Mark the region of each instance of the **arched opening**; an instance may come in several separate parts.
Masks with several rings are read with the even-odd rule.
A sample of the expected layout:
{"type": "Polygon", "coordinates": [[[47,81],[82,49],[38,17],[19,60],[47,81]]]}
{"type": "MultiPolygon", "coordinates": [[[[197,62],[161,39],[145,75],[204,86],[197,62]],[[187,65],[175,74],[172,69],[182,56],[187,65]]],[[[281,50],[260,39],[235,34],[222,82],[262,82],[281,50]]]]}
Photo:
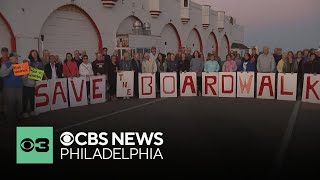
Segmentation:
{"type": "Polygon", "coordinates": [[[220,58],[225,59],[226,55],[230,53],[230,45],[229,40],[227,36],[228,35],[224,35],[222,41],[221,47],[221,51],[220,53],[222,57],[220,58]]]}
{"type": "Polygon", "coordinates": [[[163,53],[173,52],[176,53],[181,47],[181,41],[180,36],[176,28],[172,23],[167,23],[162,30],[160,35],[160,39],[158,43],[157,43],[159,47],[158,47],[160,52],[163,53]]]}
{"type": "Polygon", "coordinates": [[[211,32],[208,37],[207,39],[206,46],[206,53],[212,53],[212,49],[213,51],[214,49],[217,54],[218,56],[218,49],[219,51],[218,42],[216,36],[214,32],[211,32]]]}
{"type": "Polygon", "coordinates": [[[193,51],[197,50],[201,52],[202,54],[203,50],[202,39],[200,34],[198,30],[195,28],[193,28],[191,32],[189,34],[187,41],[187,47],[190,47],[193,51]]]}
{"type": "Polygon", "coordinates": [[[133,34],[134,23],[137,21],[140,22],[140,28],[142,28],[142,22],[138,17],[134,16],[129,16],[125,18],[120,24],[117,30],[116,34],[133,34]]]}
{"type": "Polygon", "coordinates": [[[99,31],[97,26],[93,20],[84,10],[79,7],[75,5],[65,5],[52,12],[46,20],[42,27],[40,36],[44,37],[40,50],[47,49],[54,55],[59,55],[61,59],[64,59],[66,53],[71,52],[72,54],[75,49],[80,51],[85,50],[91,61],[95,60],[95,54],[97,51],[102,49],[102,42],[101,35],[99,31]]]}
{"type": "Polygon", "coordinates": [[[5,47],[6,47],[12,51],[16,51],[16,41],[15,36],[11,27],[9,23],[4,16],[3,16],[0,11],[0,48],[5,47]]]}

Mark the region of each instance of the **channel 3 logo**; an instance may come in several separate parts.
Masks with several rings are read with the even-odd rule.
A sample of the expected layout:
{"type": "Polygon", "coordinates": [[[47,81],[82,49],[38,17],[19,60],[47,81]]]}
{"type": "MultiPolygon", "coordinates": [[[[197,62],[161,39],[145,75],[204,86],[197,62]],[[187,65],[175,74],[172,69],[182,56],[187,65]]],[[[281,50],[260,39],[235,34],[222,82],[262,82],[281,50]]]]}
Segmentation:
{"type": "Polygon", "coordinates": [[[17,164],[52,164],[53,162],[53,128],[51,127],[17,127],[17,138],[16,143],[17,151],[17,161],[16,159],[17,164]]]}

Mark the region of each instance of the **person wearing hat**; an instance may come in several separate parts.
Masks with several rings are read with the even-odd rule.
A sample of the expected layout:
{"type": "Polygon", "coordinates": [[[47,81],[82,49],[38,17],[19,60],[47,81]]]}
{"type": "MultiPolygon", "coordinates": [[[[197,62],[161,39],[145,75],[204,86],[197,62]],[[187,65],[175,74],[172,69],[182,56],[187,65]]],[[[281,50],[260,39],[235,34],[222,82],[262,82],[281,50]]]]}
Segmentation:
{"type": "Polygon", "coordinates": [[[6,62],[2,64],[0,72],[0,77],[4,78],[3,79],[3,89],[4,101],[7,107],[7,116],[11,123],[13,123],[19,118],[22,111],[22,89],[23,85],[22,80],[22,76],[15,76],[13,70],[13,64],[18,64],[18,59],[19,55],[15,52],[13,52],[9,54],[9,61],[6,62]]]}

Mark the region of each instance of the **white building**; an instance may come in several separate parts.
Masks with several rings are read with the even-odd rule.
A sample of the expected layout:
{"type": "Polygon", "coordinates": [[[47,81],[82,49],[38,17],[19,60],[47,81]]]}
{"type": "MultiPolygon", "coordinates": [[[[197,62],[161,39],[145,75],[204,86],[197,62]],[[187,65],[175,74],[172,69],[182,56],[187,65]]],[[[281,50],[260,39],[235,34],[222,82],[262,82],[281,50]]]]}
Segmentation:
{"type": "Polygon", "coordinates": [[[73,52],[75,50],[86,50],[92,62],[95,53],[103,47],[107,47],[110,55],[114,49],[124,50],[129,49],[135,52],[141,52],[148,51],[152,46],[156,46],[160,52],[175,52],[182,47],[190,47],[194,50],[198,50],[206,54],[215,48],[223,59],[230,50],[232,43],[239,43],[243,44],[244,38],[244,28],[236,24],[235,17],[226,16],[225,12],[213,10],[209,5],[200,5],[189,0],[70,0],[0,0],[0,47],[7,47],[13,51],[17,51],[24,59],[32,48],[38,50],[48,49],[52,54],[59,55],[62,60],[67,52],[73,52]]]}

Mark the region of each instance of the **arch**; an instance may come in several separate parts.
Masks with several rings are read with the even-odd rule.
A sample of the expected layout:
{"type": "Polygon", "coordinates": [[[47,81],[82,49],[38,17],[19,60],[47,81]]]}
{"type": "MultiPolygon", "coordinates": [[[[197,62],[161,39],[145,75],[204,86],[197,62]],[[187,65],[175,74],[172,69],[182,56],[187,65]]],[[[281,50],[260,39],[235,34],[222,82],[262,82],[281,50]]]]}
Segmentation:
{"type": "Polygon", "coordinates": [[[203,47],[202,40],[201,36],[199,32],[196,28],[193,28],[189,34],[187,41],[187,46],[189,46],[191,42],[189,42],[195,40],[193,39],[192,38],[192,34],[194,37],[193,33],[196,33],[197,38],[199,42],[199,49],[202,54],[203,52],[203,47]]]}
{"type": "Polygon", "coordinates": [[[172,23],[165,24],[161,31],[160,36],[160,37],[157,41],[157,46],[162,53],[173,52],[177,52],[179,48],[180,50],[182,45],[181,43],[181,39],[179,34],[176,28],[172,23]]]}
{"type": "Polygon", "coordinates": [[[178,31],[175,26],[171,23],[168,23],[174,30],[178,39],[178,46],[180,50],[182,47],[182,42],[178,31]]]}
{"type": "Polygon", "coordinates": [[[10,35],[10,43],[11,47],[10,47],[12,52],[16,51],[16,39],[12,29],[9,23],[0,11],[0,19],[2,19],[9,31],[10,35]]]}
{"type": "Polygon", "coordinates": [[[122,20],[117,29],[116,34],[131,34],[132,32],[133,27],[133,23],[136,21],[139,21],[141,23],[141,27],[143,25],[141,20],[138,17],[131,15],[127,17],[122,20]]]}
{"type": "Polygon", "coordinates": [[[216,47],[216,51],[218,57],[218,53],[219,47],[217,38],[214,32],[210,33],[213,35],[215,41],[216,47]]]}
{"type": "Polygon", "coordinates": [[[226,38],[227,42],[227,46],[228,52],[227,53],[229,54],[231,50],[230,49],[230,42],[228,37],[225,33],[224,38],[226,38]]]}
{"type": "Polygon", "coordinates": [[[206,41],[206,45],[205,49],[206,53],[211,53],[213,49],[212,50],[213,46],[216,52],[216,56],[217,55],[219,54],[218,49],[219,51],[219,47],[218,40],[214,32],[211,32],[208,37],[206,41]]]}
{"type": "MultiPolygon", "coordinates": [[[[54,29],[55,28],[60,28],[59,30],[61,30],[61,26],[59,27],[58,25],[65,25],[63,24],[69,25],[65,22],[73,21],[73,22],[80,22],[77,24],[84,24],[80,21],[86,22],[91,25],[88,29],[92,29],[91,33],[93,33],[96,38],[95,40],[97,44],[97,49],[91,50],[95,52],[92,55],[98,50],[99,52],[102,48],[102,41],[101,34],[99,30],[97,25],[91,17],[85,10],[78,6],[74,4],[67,4],[58,7],[51,12],[42,25],[40,33],[40,37],[42,35],[50,28],[54,29]],[[52,18],[57,18],[54,20],[60,20],[56,22],[62,23],[60,24],[54,24],[57,26],[50,26],[49,22],[53,21],[52,18]],[[66,17],[61,15],[64,13],[73,13],[72,15],[76,16],[77,17],[64,18],[66,17]],[[79,19],[76,18],[81,18],[79,19]]],[[[56,47],[59,47],[60,43],[57,43],[56,47]]],[[[88,50],[86,49],[79,49],[80,51],[83,50],[88,50]]],[[[46,41],[46,35],[43,40],[46,41]]],[[[77,40],[82,38],[76,37],[76,38],[77,40]]],[[[74,47],[74,51],[78,48],[74,47]]],[[[54,44],[55,42],[49,41],[54,44]]],[[[82,29],[81,29],[83,31],[87,31],[82,29]]],[[[62,32],[62,34],[64,33],[66,32],[62,32]]],[[[71,39],[71,41],[73,40],[75,39],[71,39]]],[[[76,28],[78,27],[73,27],[76,28]]],[[[59,33],[58,31],[57,34],[59,33]]]]}

